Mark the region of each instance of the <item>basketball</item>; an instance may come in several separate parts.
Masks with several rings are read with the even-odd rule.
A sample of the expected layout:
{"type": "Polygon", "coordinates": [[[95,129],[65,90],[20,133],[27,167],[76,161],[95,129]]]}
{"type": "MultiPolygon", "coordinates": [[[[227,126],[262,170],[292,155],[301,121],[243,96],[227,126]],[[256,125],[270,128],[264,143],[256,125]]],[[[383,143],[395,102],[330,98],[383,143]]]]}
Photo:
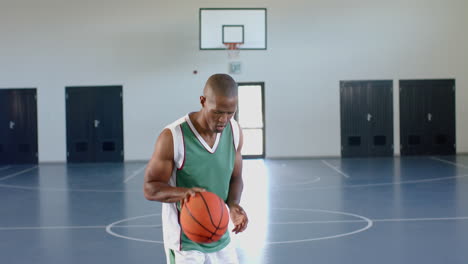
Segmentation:
{"type": "Polygon", "coordinates": [[[210,243],[218,241],[225,233],[228,227],[229,221],[229,213],[226,204],[220,197],[213,193],[207,191],[205,192],[199,192],[187,202],[182,207],[180,215],[180,221],[183,231],[188,238],[193,241],[199,243],[210,243]]]}

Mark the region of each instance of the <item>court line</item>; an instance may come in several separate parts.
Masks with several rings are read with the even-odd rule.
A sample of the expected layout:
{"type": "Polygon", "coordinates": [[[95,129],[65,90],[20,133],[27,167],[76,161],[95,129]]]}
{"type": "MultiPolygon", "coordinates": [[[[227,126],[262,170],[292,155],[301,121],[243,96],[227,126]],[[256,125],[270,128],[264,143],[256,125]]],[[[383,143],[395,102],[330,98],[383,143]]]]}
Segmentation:
{"type": "Polygon", "coordinates": [[[335,235],[321,237],[302,239],[296,240],[280,241],[266,242],[266,244],[272,244],[270,245],[279,244],[287,244],[307,242],[314,241],[330,239],[339,238],[359,233],[363,232],[369,229],[373,226],[373,221],[366,217],[359,215],[351,213],[336,211],[316,209],[296,208],[271,208],[276,210],[297,211],[303,211],[322,212],[350,216],[361,219],[361,222],[364,222],[368,224],[364,227],[351,232],[343,233],[335,235]]]}
{"type": "MultiPolygon", "coordinates": [[[[104,229],[108,226],[40,226],[36,227],[0,227],[0,231],[5,230],[5,231],[16,230],[49,230],[70,229],[104,229]]],[[[149,228],[160,227],[163,225],[116,225],[112,227],[115,228],[149,228]]]]}
{"type": "Polygon", "coordinates": [[[133,174],[128,177],[124,180],[124,183],[126,183],[130,180],[138,175],[146,168],[146,164],[137,170],[133,172],[133,174]]]}
{"type": "Polygon", "coordinates": [[[0,230],[45,230],[49,230],[68,229],[102,229],[106,227],[107,226],[40,226],[38,227],[0,227],[0,230]]]}
{"type": "Polygon", "coordinates": [[[11,166],[8,166],[0,168],[0,171],[5,170],[11,168],[11,166]]]}
{"type": "Polygon", "coordinates": [[[112,227],[114,228],[149,228],[162,227],[162,224],[157,225],[151,224],[153,225],[116,225],[112,227]]]}
{"type": "MultiPolygon", "coordinates": [[[[268,224],[275,225],[282,225],[301,224],[323,224],[342,223],[357,223],[368,222],[364,220],[330,220],[328,221],[297,221],[279,222],[272,222],[268,224]]],[[[375,220],[369,219],[373,221],[375,220]]]]}
{"type": "Polygon", "coordinates": [[[114,193],[138,193],[142,192],[142,188],[141,190],[117,190],[95,189],[80,189],[62,188],[46,187],[26,186],[16,185],[4,184],[0,184],[0,187],[7,188],[15,189],[36,190],[52,191],[71,192],[93,192],[114,193]]]}
{"type": "Polygon", "coordinates": [[[294,186],[298,185],[302,185],[315,183],[320,181],[321,179],[322,178],[318,177],[312,180],[306,181],[295,183],[282,184],[279,186],[271,186],[274,188],[281,188],[294,186]]]}
{"type": "Polygon", "coordinates": [[[35,166],[33,167],[32,167],[28,169],[23,170],[0,178],[0,181],[2,181],[19,175],[32,170],[37,168],[39,166],[35,166]]]}
{"type": "MultiPolygon", "coordinates": [[[[405,222],[428,221],[441,221],[464,220],[468,220],[468,216],[463,216],[461,217],[453,217],[431,218],[414,218],[386,219],[369,219],[373,222],[405,222]]],[[[297,221],[283,222],[273,222],[269,224],[275,225],[296,224],[321,224],[344,223],[358,223],[367,222],[364,220],[333,220],[331,221],[301,221],[295,222],[297,221]]]]}
{"type": "Polygon", "coordinates": [[[445,163],[453,165],[457,167],[468,168],[468,166],[467,166],[463,164],[458,163],[449,161],[442,159],[434,157],[431,157],[431,159],[445,163]]]}
{"type": "Polygon", "coordinates": [[[133,217],[120,220],[110,224],[106,227],[106,232],[111,235],[117,237],[130,240],[142,242],[156,243],[160,244],[164,244],[164,242],[162,241],[155,240],[141,239],[127,236],[121,235],[112,231],[112,228],[123,222],[125,222],[137,219],[145,218],[151,216],[157,216],[162,215],[158,213],[156,214],[152,214],[140,216],[133,217]]]}
{"type": "MultiPolygon", "coordinates": [[[[365,187],[376,187],[394,185],[398,185],[420,183],[440,181],[460,178],[464,178],[468,177],[468,174],[462,175],[429,179],[416,180],[384,183],[370,184],[335,186],[320,186],[305,188],[292,188],[288,186],[283,187],[280,189],[287,191],[315,190],[330,189],[358,188],[365,187]]],[[[141,193],[143,190],[116,190],[94,189],[78,189],[62,188],[44,187],[26,186],[6,184],[0,184],[0,188],[22,189],[29,190],[40,190],[51,191],[74,192],[92,192],[115,193],[141,193]]]]}
{"type": "MultiPolygon", "coordinates": [[[[326,210],[314,209],[287,208],[275,208],[273,209],[282,210],[309,211],[315,211],[352,216],[364,220],[367,224],[366,226],[357,230],[350,232],[329,236],[324,237],[312,238],[297,240],[282,241],[266,242],[266,244],[285,244],[306,242],[336,238],[347,236],[362,232],[372,227],[372,220],[362,216],[350,213],[326,210]]],[[[163,241],[143,239],[132,237],[127,236],[116,233],[112,231],[112,228],[121,223],[137,219],[145,218],[150,216],[161,215],[159,214],[149,214],[151,215],[146,215],[129,218],[120,220],[110,224],[106,228],[106,232],[113,236],[134,241],[145,242],[163,244],[163,241]]]]}
{"type": "Polygon", "coordinates": [[[340,170],[336,167],[332,165],[324,160],[321,160],[322,164],[323,163],[330,168],[334,170],[343,176],[347,178],[349,178],[351,177],[340,170]]]}
{"type": "Polygon", "coordinates": [[[377,219],[371,221],[378,222],[398,222],[417,221],[441,221],[460,220],[468,220],[468,216],[462,216],[460,217],[451,217],[433,218],[419,218],[393,219],[377,219]]]}
{"type": "MultiPolygon", "coordinates": [[[[414,180],[395,182],[384,183],[368,184],[344,185],[345,186],[320,186],[305,188],[298,188],[294,189],[295,191],[300,190],[310,190],[331,189],[336,189],[353,188],[372,187],[376,187],[394,185],[400,185],[407,184],[420,183],[431,182],[447,180],[451,179],[464,178],[468,177],[468,174],[464,174],[466,175],[461,175],[445,177],[441,177],[432,179],[428,179],[414,180]]],[[[287,190],[289,189],[284,189],[287,190]]]]}
{"type": "MultiPolygon", "coordinates": [[[[3,230],[9,231],[12,230],[47,230],[70,229],[103,229],[108,226],[40,226],[38,227],[0,227],[0,231],[3,230]]],[[[462,216],[458,217],[452,217],[430,218],[415,218],[375,219],[368,219],[374,222],[407,222],[430,221],[447,221],[468,220],[468,216],[462,216]]],[[[273,222],[268,224],[275,225],[281,225],[304,224],[323,224],[346,223],[362,223],[369,222],[366,220],[332,220],[330,221],[300,221],[278,222],[273,222]]],[[[161,224],[157,225],[151,224],[153,225],[113,225],[112,228],[150,228],[161,227],[161,224]]],[[[275,208],[278,209],[284,209],[282,208],[275,208]]]]}

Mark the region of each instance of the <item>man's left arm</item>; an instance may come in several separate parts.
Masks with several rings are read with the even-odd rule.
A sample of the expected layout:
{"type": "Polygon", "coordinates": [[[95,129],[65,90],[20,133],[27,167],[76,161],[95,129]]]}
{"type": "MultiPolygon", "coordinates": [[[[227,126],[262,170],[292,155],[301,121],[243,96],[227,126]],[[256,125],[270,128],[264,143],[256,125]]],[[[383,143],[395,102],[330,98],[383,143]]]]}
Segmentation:
{"type": "Polygon", "coordinates": [[[240,205],[240,201],[243,189],[242,168],[242,158],[241,151],[243,143],[243,134],[241,129],[239,126],[239,144],[236,153],[235,162],[233,172],[231,177],[228,197],[227,202],[230,212],[231,219],[235,227],[232,232],[236,233],[242,232],[246,229],[248,222],[248,218],[246,213],[240,205]]]}

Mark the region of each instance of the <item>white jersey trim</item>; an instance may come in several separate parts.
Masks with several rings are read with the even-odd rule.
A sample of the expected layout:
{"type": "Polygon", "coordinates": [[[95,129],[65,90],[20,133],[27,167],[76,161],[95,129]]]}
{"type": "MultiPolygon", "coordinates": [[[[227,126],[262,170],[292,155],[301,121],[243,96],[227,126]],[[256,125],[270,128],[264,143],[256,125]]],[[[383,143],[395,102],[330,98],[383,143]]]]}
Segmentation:
{"type": "Polygon", "coordinates": [[[173,140],[174,158],[174,162],[177,168],[178,169],[182,169],[184,163],[185,157],[185,145],[183,137],[183,133],[180,126],[184,121],[185,123],[185,117],[183,117],[165,127],[171,131],[173,140]]]}
{"type": "Polygon", "coordinates": [[[186,120],[188,124],[192,131],[200,142],[208,152],[213,153],[211,154],[215,153],[219,143],[220,139],[221,133],[217,133],[215,142],[213,146],[214,147],[210,147],[203,138],[198,132],[195,128],[189,117],[189,115],[187,115],[186,118],[186,120]]]}
{"type": "Polygon", "coordinates": [[[230,120],[232,131],[233,136],[234,144],[236,151],[237,151],[239,145],[240,139],[240,129],[238,124],[234,118],[233,118],[230,120]]]}
{"type": "MultiPolygon", "coordinates": [[[[179,218],[179,213],[177,207],[177,203],[162,203],[162,224],[163,238],[165,247],[176,250],[181,250],[181,238],[182,230],[178,220],[179,218]]],[[[183,168],[185,157],[185,146],[181,124],[187,121],[185,116],[165,127],[171,131],[173,139],[174,159],[175,168],[173,169],[171,177],[168,184],[175,187],[176,185],[176,175],[177,171],[183,168]]]]}

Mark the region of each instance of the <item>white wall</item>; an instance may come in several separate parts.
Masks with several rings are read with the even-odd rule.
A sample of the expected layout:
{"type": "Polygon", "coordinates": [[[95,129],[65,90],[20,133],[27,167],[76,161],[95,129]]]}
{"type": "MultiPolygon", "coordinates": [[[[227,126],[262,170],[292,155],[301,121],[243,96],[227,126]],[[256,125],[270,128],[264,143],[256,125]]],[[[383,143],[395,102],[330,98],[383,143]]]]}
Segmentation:
{"type": "MultiPolygon", "coordinates": [[[[242,51],[243,74],[234,76],[238,82],[265,81],[266,97],[267,157],[339,156],[340,150],[339,81],[358,79],[393,79],[397,88],[398,79],[431,78],[455,78],[457,87],[457,152],[468,152],[468,111],[465,105],[468,95],[468,40],[466,32],[468,24],[468,2],[463,0],[417,0],[399,1],[343,0],[277,1],[241,0],[222,5],[219,1],[171,0],[96,0],[92,1],[26,0],[0,0],[0,88],[38,87],[39,149],[40,161],[64,161],[66,151],[64,86],[81,85],[110,85],[119,84],[124,86],[124,126],[125,156],[127,160],[147,160],[151,154],[154,142],[160,130],[168,123],[188,112],[199,108],[198,99],[205,81],[213,73],[226,72],[228,59],[225,51],[199,51],[198,46],[198,8],[203,7],[266,7],[268,14],[268,51],[242,51]],[[192,70],[198,70],[199,74],[193,75],[192,70]]],[[[395,119],[395,145],[399,143],[399,126],[395,119]]],[[[398,118],[398,96],[395,95],[395,117],[398,118]]]]}

